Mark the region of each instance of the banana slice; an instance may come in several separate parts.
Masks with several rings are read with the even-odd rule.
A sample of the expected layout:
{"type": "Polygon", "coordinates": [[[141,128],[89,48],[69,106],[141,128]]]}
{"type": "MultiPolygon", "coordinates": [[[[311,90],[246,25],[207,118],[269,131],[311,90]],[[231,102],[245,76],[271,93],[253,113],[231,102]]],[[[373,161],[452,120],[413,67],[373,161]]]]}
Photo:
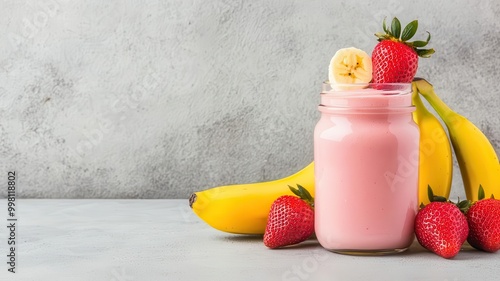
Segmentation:
{"type": "Polygon", "coordinates": [[[329,80],[330,84],[342,84],[337,86],[343,86],[339,88],[351,88],[356,85],[344,85],[347,84],[358,84],[356,88],[361,88],[366,87],[368,83],[372,80],[372,64],[371,57],[365,52],[359,49],[352,47],[348,48],[344,48],[337,51],[330,61],[329,70],[329,80]]]}

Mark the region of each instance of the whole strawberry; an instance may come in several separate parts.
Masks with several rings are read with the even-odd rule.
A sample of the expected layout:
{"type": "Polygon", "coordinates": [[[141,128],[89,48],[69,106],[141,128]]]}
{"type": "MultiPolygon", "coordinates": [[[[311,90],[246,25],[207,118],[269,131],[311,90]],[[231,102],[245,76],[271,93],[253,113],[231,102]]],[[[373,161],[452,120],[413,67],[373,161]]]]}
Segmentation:
{"type": "Polygon", "coordinates": [[[482,250],[488,252],[497,252],[500,248],[500,200],[492,198],[477,201],[471,206],[466,215],[470,231],[467,240],[471,246],[479,250],[482,250]]]}
{"type": "Polygon", "coordinates": [[[285,195],[280,197],[274,201],[269,212],[267,224],[263,239],[265,245],[270,248],[276,248],[299,243],[304,241],[312,235],[314,231],[314,220],[313,199],[309,192],[301,186],[297,185],[299,189],[295,189],[289,186],[293,193],[300,197],[285,195]]]}
{"type": "Polygon", "coordinates": [[[418,26],[418,20],[411,21],[401,32],[401,22],[395,17],[391,24],[390,30],[386,27],[385,18],[383,22],[383,29],[385,33],[376,33],[379,42],[375,47],[372,53],[372,59],[373,83],[411,83],[417,71],[418,65],[418,57],[428,58],[434,53],[434,49],[418,49],[427,45],[431,37],[429,32],[426,41],[420,41],[408,42],[416,33],[418,26]]]}
{"type": "Polygon", "coordinates": [[[442,197],[433,195],[431,188],[429,186],[429,198],[431,203],[420,208],[415,219],[415,232],[418,242],[425,248],[444,258],[452,258],[457,255],[460,250],[462,245],[466,241],[469,230],[466,218],[460,209],[468,209],[469,201],[462,201],[456,205],[442,197]]]}

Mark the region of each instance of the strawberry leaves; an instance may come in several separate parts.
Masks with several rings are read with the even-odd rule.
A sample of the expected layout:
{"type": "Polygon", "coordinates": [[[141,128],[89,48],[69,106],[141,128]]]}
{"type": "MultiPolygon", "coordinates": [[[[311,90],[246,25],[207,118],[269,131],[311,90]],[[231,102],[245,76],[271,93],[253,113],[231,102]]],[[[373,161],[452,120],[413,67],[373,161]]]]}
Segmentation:
{"type": "Polygon", "coordinates": [[[428,37],[427,37],[426,41],[414,41],[410,44],[412,44],[412,46],[417,47],[425,47],[427,45],[431,38],[431,36],[429,32],[426,33],[428,33],[428,37]]]}
{"type": "Polygon", "coordinates": [[[307,203],[312,207],[314,207],[314,199],[308,191],[302,186],[298,184],[297,183],[297,188],[291,187],[293,186],[288,185],[289,189],[296,195],[307,203]]]}
{"type": "MultiPolygon", "coordinates": [[[[459,202],[455,203],[453,201],[449,200],[445,197],[437,195],[435,195],[430,185],[428,185],[428,198],[430,202],[443,202],[450,203],[454,205],[464,214],[466,214],[469,209],[472,203],[468,200],[463,200],[461,202],[459,198],[458,201],[459,202]]],[[[420,206],[420,210],[426,206],[422,203],[420,206]]]]}
{"type": "Polygon", "coordinates": [[[419,57],[428,58],[435,52],[434,49],[418,49],[427,46],[431,38],[429,31],[426,41],[420,40],[410,42],[409,40],[415,35],[418,28],[418,20],[415,20],[407,24],[401,33],[401,24],[399,20],[395,16],[391,23],[390,31],[386,24],[386,20],[384,17],[383,24],[383,29],[385,33],[375,33],[375,35],[378,39],[379,42],[386,40],[391,40],[396,42],[400,42],[411,47],[415,51],[419,57]]]}
{"type": "Polygon", "coordinates": [[[378,33],[374,34],[381,39],[378,40],[380,41],[385,39],[389,39],[390,37],[399,38],[401,34],[401,24],[399,20],[395,17],[392,21],[391,23],[391,27],[390,31],[387,27],[386,22],[386,18],[384,18],[383,23],[383,29],[385,33],[386,34],[380,33],[378,33]],[[379,37],[384,37],[382,38],[379,37]]]}
{"type": "Polygon", "coordinates": [[[395,17],[392,22],[391,25],[391,33],[392,33],[394,37],[399,38],[401,33],[401,24],[399,20],[395,17]]]}
{"type": "MultiPolygon", "coordinates": [[[[418,20],[415,20],[411,22],[404,28],[401,38],[402,41],[407,41],[412,38],[415,34],[418,28],[418,20]]],[[[398,37],[399,39],[399,36],[398,37]]]]}
{"type": "Polygon", "coordinates": [[[482,186],[483,185],[480,185],[478,191],[478,200],[481,200],[485,198],[485,194],[484,189],[482,186]]]}
{"type": "Polygon", "coordinates": [[[428,198],[430,202],[446,202],[447,200],[447,198],[442,196],[438,196],[434,195],[433,191],[430,185],[428,185],[428,198]]]}

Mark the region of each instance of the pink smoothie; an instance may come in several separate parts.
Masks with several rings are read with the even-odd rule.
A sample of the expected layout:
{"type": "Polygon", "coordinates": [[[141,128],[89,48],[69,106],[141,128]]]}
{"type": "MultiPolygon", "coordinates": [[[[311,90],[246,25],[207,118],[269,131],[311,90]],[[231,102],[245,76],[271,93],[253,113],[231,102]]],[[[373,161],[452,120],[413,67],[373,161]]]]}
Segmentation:
{"type": "Polygon", "coordinates": [[[418,171],[419,131],[411,116],[412,110],[409,83],[394,91],[367,89],[339,92],[326,91],[322,93],[320,109],[322,115],[315,129],[314,155],[316,188],[315,195],[315,231],[320,244],[327,249],[340,252],[396,252],[404,250],[411,244],[414,238],[413,231],[414,218],[418,209],[418,171]]]}

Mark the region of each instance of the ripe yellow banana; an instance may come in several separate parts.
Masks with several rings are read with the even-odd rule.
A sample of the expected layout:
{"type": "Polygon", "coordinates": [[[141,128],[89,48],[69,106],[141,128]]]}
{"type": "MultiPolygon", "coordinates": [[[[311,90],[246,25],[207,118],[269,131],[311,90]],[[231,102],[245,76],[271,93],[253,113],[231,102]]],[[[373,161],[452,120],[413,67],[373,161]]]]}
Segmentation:
{"type": "Polygon", "coordinates": [[[478,200],[478,191],[480,186],[482,186],[487,197],[493,194],[496,198],[500,198],[500,164],[494,148],[487,138],[474,124],[464,117],[453,111],[437,96],[431,84],[422,78],[414,80],[418,90],[428,101],[433,107],[447,126],[453,148],[455,152],[460,169],[467,198],[473,202],[478,200]]]}
{"type": "Polygon", "coordinates": [[[430,202],[428,198],[428,186],[431,186],[434,194],[443,197],[448,198],[450,193],[452,180],[453,164],[452,154],[450,142],[445,130],[438,119],[430,112],[426,109],[418,93],[415,83],[412,86],[413,91],[412,98],[413,103],[417,109],[413,113],[413,119],[418,125],[420,130],[419,177],[419,202],[426,205],[430,202]]]}
{"type": "Polygon", "coordinates": [[[293,195],[288,186],[295,186],[299,184],[306,188],[314,197],[314,161],[307,166],[293,175],[280,179],[272,181],[246,184],[221,186],[193,193],[189,199],[189,203],[194,212],[209,225],[219,230],[232,233],[241,234],[264,234],[267,222],[268,214],[272,204],[277,198],[283,195],[293,195]]]}

